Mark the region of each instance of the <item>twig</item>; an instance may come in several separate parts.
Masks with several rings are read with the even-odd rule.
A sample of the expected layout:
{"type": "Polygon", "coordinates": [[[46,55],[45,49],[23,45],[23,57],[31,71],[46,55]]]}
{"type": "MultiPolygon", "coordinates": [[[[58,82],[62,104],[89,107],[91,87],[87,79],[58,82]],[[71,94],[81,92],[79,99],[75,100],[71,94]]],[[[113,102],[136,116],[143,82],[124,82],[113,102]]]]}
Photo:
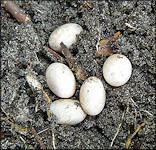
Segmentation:
{"type": "Polygon", "coordinates": [[[138,111],[142,111],[150,115],[151,116],[153,116],[153,114],[152,114],[146,110],[141,109],[141,110],[138,111]]]}
{"type": "Polygon", "coordinates": [[[26,141],[22,138],[24,137],[20,136],[21,142],[22,140],[25,145],[26,141]]]}
{"type": "Polygon", "coordinates": [[[2,110],[10,120],[13,124],[14,122],[6,112],[1,106],[1,108],[2,110]]]}
{"type": "Polygon", "coordinates": [[[46,148],[42,141],[41,142],[41,138],[37,133],[34,127],[32,127],[31,133],[33,134],[35,138],[38,142],[40,145],[42,149],[46,149],[46,148]]]}
{"type": "Polygon", "coordinates": [[[40,134],[44,132],[50,128],[47,128],[37,133],[38,134],[40,134]]]}
{"type": "MultiPolygon", "coordinates": [[[[20,125],[14,122],[15,121],[10,118],[10,117],[2,107],[1,108],[2,110],[9,119],[7,119],[7,120],[11,125],[12,127],[11,128],[15,129],[15,131],[22,135],[27,136],[27,135],[31,136],[28,131],[30,130],[28,128],[24,128],[20,125]]],[[[6,119],[1,117],[1,119],[5,120],[6,121],[6,119]]]]}
{"type": "MultiPolygon", "coordinates": [[[[130,98],[130,99],[134,105],[135,106],[134,108],[136,112],[137,112],[137,111],[135,107],[136,107],[139,108],[137,104],[136,104],[132,98],[130,98]]],[[[142,116],[139,110],[140,119],[141,118],[142,120],[142,116]]]]}
{"type": "Polygon", "coordinates": [[[138,108],[138,106],[131,97],[130,99],[134,105],[138,108]]]}
{"type": "Polygon", "coordinates": [[[136,30],[138,29],[134,27],[127,23],[125,23],[126,26],[132,29],[136,30]]]}
{"type": "MultiPolygon", "coordinates": [[[[142,118],[142,116],[140,112],[144,112],[150,115],[151,116],[152,116],[154,115],[149,112],[149,111],[141,109],[140,108],[139,113],[140,117],[142,118]]],[[[130,98],[133,104],[138,108],[139,108],[137,104],[136,104],[132,98],[130,98]]]]}
{"type": "Polygon", "coordinates": [[[134,147],[133,145],[134,148],[132,149],[140,149],[141,146],[143,142],[144,142],[151,136],[155,134],[155,132],[153,132],[145,136],[143,140],[139,141],[138,142],[134,141],[134,147]]]}
{"type": "Polygon", "coordinates": [[[46,50],[53,54],[56,59],[57,57],[58,62],[64,63],[63,62],[66,60],[64,58],[57,53],[51,49],[43,45],[40,46],[46,49],[46,50]]]}
{"type": "Polygon", "coordinates": [[[52,103],[52,101],[49,97],[47,93],[43,90],[44,95],[45,95],[49,102],[50,103],[52,103]]]}
{"type": "Polygon", "coordinates": [[[44,13],[35,7],[31,5],[32,9],[33,8],[42,14],[44,13]]]}
{"type": "Polygon", "coordinates": [[[21,8],[20,8],[16,5],[14,1],[7,1],[1,0],[1,2],[4,6],[10,13],[11,14],[18,20],[18,22],[22,23],[20,22],[24,23],[29,21],[30,19],[26,14],[21,11],[21,8]]]}
{"type": "Polygon", "coordinates": [[[134,133],[130,136],[126,142],[126,148],[127,150],[129,146],[133,137],[134,137],[141,127],[145,125],[146,123],[146,121],[144,122],[140,125],[139,125],[134,133]]]}
{"type": "Polygon", "coordinates": [[[122,124],[125,112],[125,109],[124,109],[121,120],[116,133],[113,139],[112,140],[110,147],[114,146],[113,145],[113,143],[119,132],[119,130],[122,124]]]}

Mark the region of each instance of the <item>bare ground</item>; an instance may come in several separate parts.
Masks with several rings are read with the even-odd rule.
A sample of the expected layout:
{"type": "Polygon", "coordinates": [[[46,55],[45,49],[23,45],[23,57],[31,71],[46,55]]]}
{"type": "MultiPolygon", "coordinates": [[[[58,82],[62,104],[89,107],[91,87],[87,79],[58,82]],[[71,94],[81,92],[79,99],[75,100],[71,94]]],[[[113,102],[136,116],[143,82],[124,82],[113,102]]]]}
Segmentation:
{"type": "MultiPolygon", "coordinates": [[[[62,0],[52,1],[15,1],[32,20],[27,23],[21,24],[7,12],[5,8],[1,8],[1,149],[38,149],[43,148],[51,149],[55,148],[62,149],[121,149],[126,147],[126,141],[130,138],[129,149],[155,149],[155,90],[156,82],[155,77],[156,73],[155,68],[155,56],[156,52],[155,45],[155,4],[154,0],[150,1],[126,1],[120,2],[107,0],[105,1],[93,1],[89,2],[80,0],[71,2],[62,0]],[[87,116],[83,122],[75,126],[57,125],[55,117],[46,113],[49,109],[49,102],[41,90],[37,92],[30,87],[25,78],[28,73],[35,74],[52,101],[59,99],[49,89],[46,83],[45,76],[45,70],[50,64],[57,61],[55,57],[40,46],[44,45],[48,47],[48,39],[51,33],[55,28],[69,22],[78,23],[83,27],[84,31],[79,37],[78,42],[74,44],[71,50],[72,53],[82,65],[89,76],[98,76],[102,81],[106,90],[107,96],[106,104],[102,112],[96,116],[87,116]],[[101,40],[113,35],[119,31],[121,32],[117,41],[113,43],[114,53],[118,53],[126,55],[131,61],[133,68],[133,72],[129,81],[121,87],[115,88],[107,84],[104,79],[102,73],[102,65],[108,56],[101,56],[96,59],[97,47],[97,43],[101,40]]],[[[77,82],[77,90],[73,98],[78,99],[79,92],[81,84],[77,82]]]]}

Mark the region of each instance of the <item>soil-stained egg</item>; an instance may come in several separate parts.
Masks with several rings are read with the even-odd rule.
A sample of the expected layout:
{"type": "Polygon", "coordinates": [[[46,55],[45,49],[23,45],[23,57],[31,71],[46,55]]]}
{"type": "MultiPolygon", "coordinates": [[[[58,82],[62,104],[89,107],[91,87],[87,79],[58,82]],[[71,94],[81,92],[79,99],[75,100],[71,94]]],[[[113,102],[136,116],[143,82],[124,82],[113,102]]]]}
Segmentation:
{"type": "Polygon", "coordinates": [[[132,71],[132,67],[131,63],[127,57],[123,55],[119,54],[114,54],[109,57],[108,57],[104,63],[103,68],[103,74],[104,78],[108,84],[109,84],[116,87],[124,85],[129,79],[131,75],[132,71]]]}
{"type": "Polygon", "coordinates": [[[52,114],[54,114],[57,118],[57,123],[60,124],[71,125],[75,125],[81,122],[85,119],[86,115],[86,114],[82,109],[78,100],[66,99],[61,99],[57,100],[53,102],[52,103],[50,107],[50,110],[52,114]]]}
{"type": "Polygon", "coordinates": [[[77,41],[77,37],[75,37],[79,34],[80,34],[81,31],[83,31],[82,27],[79,25],[75,23],[69,23],[65,24],[55,29],[51,34],[49,40],[49,44],[52,49],[59,52],[60,50],[61,52],[61,48],[60,43],[62,42],[68,47],[66,48],[70,48],[74,42],[75,43],[77,41]]]}
{"type": "Polygon", "coordinates": [[[97,115],[103,110],[105,103],[106,99],[106,95],[104,87],[102,82],[99,78],[92,76],[85,80],[80,89],[79,97],[81,106],[82,106],[82,109],[89,115],[97,115]]]}
{"type": "Polygon", "coordinates": [[[53,93],[59,97],[64,98],[68,98],[74,95],[76,88],[76,81],[74,76],[72,72],[69,67],[61,63],[53,63],[47,68],[46,73],[46,79],[48,86],[53,93]]]}

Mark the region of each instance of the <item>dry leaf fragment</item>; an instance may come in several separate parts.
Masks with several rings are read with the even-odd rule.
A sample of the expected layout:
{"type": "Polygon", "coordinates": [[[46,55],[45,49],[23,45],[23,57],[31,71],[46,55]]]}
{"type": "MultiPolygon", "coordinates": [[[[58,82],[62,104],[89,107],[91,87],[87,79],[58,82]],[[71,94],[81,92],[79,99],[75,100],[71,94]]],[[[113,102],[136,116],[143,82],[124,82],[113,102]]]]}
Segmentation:
{"type": "Polygon", "coordinates": [[[112,45],[118,38],[119,34],[121,34],[120,30],[119,32],[118,32],[113,36],[107,38],[100,41],[100,46],[99,47],[97,56],[104,55],[108,56],[110,53],[113,53],[112,45]]]}

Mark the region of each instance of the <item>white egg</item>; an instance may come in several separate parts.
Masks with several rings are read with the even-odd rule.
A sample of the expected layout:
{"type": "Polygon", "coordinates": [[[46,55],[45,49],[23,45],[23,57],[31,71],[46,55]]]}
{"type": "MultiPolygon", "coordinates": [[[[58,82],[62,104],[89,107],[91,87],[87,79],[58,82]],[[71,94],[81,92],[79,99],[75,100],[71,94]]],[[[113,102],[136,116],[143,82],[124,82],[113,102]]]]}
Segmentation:
{"type": "Polygon", "coordinates": [[[75,43],[77,41],[77,37],[75,37],[79,34],[80,34],[81,31],[83,31],[82,27],[80,25],[73,23],[68,23],[66,24],[65,24],[55,29],[51,34],[49,40],[49,44],[52,49],[56,51],[61,51],[61,48],[60,43],[62,42],[68,47],[66,48],[70,48],[74,42],[75,43]]]}
{"type": "Polygon", "coordinates": [[[53,93],[59,97],[64,98],[68,98],[74,95],[76,88],[76,81],[74,76],[72,72],[69,67],[61,63],[53,63],[47,68],[46,73],[46,79],[48,86],[53,93]]]}
{"type": "Polygon", "coordinates": [[[111,85],[116,87],[124,85],[129,79],[131,75],[132,71],[132,67],[131,63],[127,57],[123,55],[119,54],[113,54],[112,56],[108,57],[104,63],[103,68],[103,74],[104,78],[108,84],[109,83],[111,85]]]}
{"type": "Polygon", "coordinates": [[[60,124],[71,125],[75,125],[81,122],[85,119],[86,115],[86,114],[82,109],[78,100],[66,99],[61,99],[57,100],[53,102],[52,103],[50,107],[50,110],[52,114],[54,114],[57,118],[57,123],[60,124]]]}
{"type": "Polygon", "coordinates": [[[104,87],[102,81],[96,77],[92,76],[85,80],[80,89],[79,100],[80,98],[80,103],[82,107],[82,108],[87,114],[92,115],[97,115],[103,110],[105,103],[106,99],[106,95],[104,87]]]}

